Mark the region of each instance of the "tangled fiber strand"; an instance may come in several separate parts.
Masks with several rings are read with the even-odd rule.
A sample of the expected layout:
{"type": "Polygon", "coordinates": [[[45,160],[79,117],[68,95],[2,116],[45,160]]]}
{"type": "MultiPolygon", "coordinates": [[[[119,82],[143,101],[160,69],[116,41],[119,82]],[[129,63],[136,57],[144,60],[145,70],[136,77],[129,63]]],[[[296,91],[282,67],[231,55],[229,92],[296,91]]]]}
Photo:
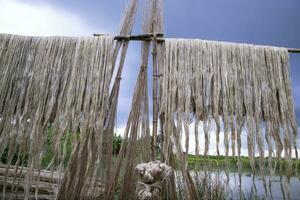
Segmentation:
{"type": "MultiPolygon", "coordinates": [[[[242,146],[241,139],[242,130],[245,126],[247,137],[247,149],[251,167],[254,173],[256,169],[255,156],[257,152],[260,158],[259,163],[260,172],[264,178],[265,154],[265,140],[268,147],[269,165],[271,169],[272,153],[276,150],[276,158],[281,158],[284,149],[284,159],[290,161],[294,147],[294,153],[298,157],[296,144],[297,130],[291,87],[289,64],[289,57],[287,49],[283,48],[230,43],[199,40],[179,39],[166,39],[165,46],[165,57],[162,80],[160,82],[162,90],[160,113],[166,115],[163,130],[165,134],[164,154],[170,156],[170,148],[180,150],[181,143],[180,138],[182,127],[187,127],[189,122],[185,119],[193,113],[195,120],[195,138],[199,133],[199,121],[203,121],[203,130],[205,139],[204,156],[209,153],[209,134],[210,120],[214,120],[216,127],[216,151],[219,156],[220,117],[223,122],[224,133],[225,156],[229,157],[229,147],[231,143],[232,156],[238,155],[239,172],[241,168],[240,159],[242,146]],[[265,123],[265,134],[262,128],[265,123]],[[271,144],[275,142],[275,149],[271,144]]],[[[188,152],[189,132],[186,131],[185,151],[188,152]]],[[[196,138],[196,146],[195,153],[199,152],[198,139],[196,138]]],[[[265,180],[263,177],[266,196],[268,192],[265,180]]],[[[291,174],[291,166],[287,171],[291,174]]]]}
{"type": "MultiPolygon", "coordinates": [[[[106,78],[112,75],[111,57],[113,44],[113,36],[80,38],[62,37],[32,37],[1,34],[0,39],[0,117],[0,132],[1,136],[0,145],[1,154],[8,148],[7,170],[11,164],[13,155],[18,151],[18,157],[15,166],[15,178],[21,173],[24,166],[29,167],[25,174],[26,178],[24,183],[25,199],[27,199],[32,191],[30,186],[39,184],[39,177],[33,176],[40,170],[47,144],[47,131],[51,128],[53,135],[51,147],[53,150],[52,169],[59,170],[62,175],[65,170],[66,148],[61,148],[62,141],[66,141],[68,131],[72,133],[72,143],[74,147],[73,161],[63,179],[62,186],[64,191],[63,195],[79,197],[84,183],[91,174],[92,168],[98,155],[98,148],[94,145],[102,140],[103,124],[105,112],[108,104],[108,92],[110,80],[106,78]],[[24,163],[24,156],[28,156],[28,161],[24,163]],[[71,172],[74,172],[73,176],[69,176],[71,172]],[[84,162],[80,161],[85,158],[84,162]]],[[[5,196],[6,184],[3,188],[3,195],[5,196]]],[[[38,193],[37,186],[34,193],[38,193]]]]}

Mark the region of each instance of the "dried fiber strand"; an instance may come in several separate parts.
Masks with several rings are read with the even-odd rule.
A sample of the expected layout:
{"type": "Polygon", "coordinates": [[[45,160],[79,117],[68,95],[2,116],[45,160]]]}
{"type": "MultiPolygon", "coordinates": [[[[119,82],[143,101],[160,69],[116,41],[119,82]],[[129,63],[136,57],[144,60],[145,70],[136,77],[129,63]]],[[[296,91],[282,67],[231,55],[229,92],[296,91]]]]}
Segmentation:
{"type": "MultiPolygon", "coordinates": [[[[7,171],[13,164],[15,169],[13,189],[19,176],[25,176],[23,187],[25,200],[32,194],[39,195],[40,170],[46,168],[45,164],[64,175],[68,158],[66,145],[70,142],[76,147],[77,142],[91,141],[86,145],[93,149],[95,145],[90,142],[101,142],[103,128],[104,112],[107,108],[109,81],[108,77],[112,75],[111,59],[113,36],[80,38],[62,37],[35,37],[0,34],[0,69],[1,83],[0,112],[1,156],[6,148],[8,150],[7,171]],[[46,149],[52,149],[53,155],[50,163],[45,163],[44,158],[46,149]],[[12,163],[12,155],[17,155],[17,161],[12,163]],[[32,185],[37,185],[34,190],[30,189],[32,185]],[[30,167],[24,172],[22,167],[30,167]],[[47,143],[50,136],[52,143],[47,143]],[[67,137],[73,137],[69,141],[67,137]]],[[[85,164],[88,170],[85,174],[88,178],[96,156],[92,151],[87,153],[85,164]]],[[[79,194],[83,186],[78,181],[77,188],[79,194]]],[[[64,180],[76,179],[76,177],[68,177],[65,173],[64,180]]],[[[3,186],[3,194],[5,197],[6,185],[3,186]]],[[[84,184],[86,178],[79,180],[84,184]]],[[[58,192],[53,190],[52,195],[58,192]]]]}
{"type": "MultiPolygon", "coordinates": [[[[209,136],[214,133],[209,131],[209,119],[213,118],[216,125],[216,153],[220,156],[219,143],[219,134],[221,130],[220,120],[223,121],[224,142],[226,159],[229,155],[229,149],[231,144],[231,156],[238,155],[238,167],[241,172],[241,149],[246,148],[248,153],[251,167],[255,174],[256,168],[255,155],[259,154],[259,170],[262,175],[266,198],[270,198],[265,177],[265,145],[267,146],[268,164],[268,169],[272,169],[273,150],[276,152],[276,159],[281,158],[282,151],[286,160],[290,163],[292,152],[298,157],[296,144],[297,130],[291,87],[288,51],[284,48],[209,41],[185,39],[166,39],[165,46],[165,59],[162,71],[163,75],[160,81],[161,92],[160,113],[165,116],[164,125],[164,134],[163,150],[168,164],[170,154],[170,148],[180,152],[181,144],[185,144],[187,154],[188,150],[189,136],[184,142],[179,139],[183,131],[181,127],[185,126],[184,133],[190,133],[186,130],[187,118],[192,112],[195,117],[195,137],[198,138],[198,123],[203,120],[205,142],[204,155],[209,154],[209,136]],[[245,131],[247,135],[247,148],[242,146],[241,138],[245,131]],[[262,128],[265,123],[265,132],[262,128]],[[275,142],[275,148],[272,147],[275,142]]],[[[196,138],[196,153],[198,156],[199,146],[198,141],[196,138]]],[[[287,168],[289,175],[292,168],[287,168]]],[[[255,185],[253,185],[253,192],[255,192],[255,185]]]]}

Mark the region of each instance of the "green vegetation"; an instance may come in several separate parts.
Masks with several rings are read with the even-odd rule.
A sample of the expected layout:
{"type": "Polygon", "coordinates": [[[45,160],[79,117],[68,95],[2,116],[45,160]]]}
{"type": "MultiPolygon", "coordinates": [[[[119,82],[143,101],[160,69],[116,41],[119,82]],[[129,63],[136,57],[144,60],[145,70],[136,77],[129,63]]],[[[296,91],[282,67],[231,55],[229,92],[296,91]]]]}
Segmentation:
{"type": "MultiPolygon", "coordinates": [[[[225,156],[208,156],[206,157],[201,155],[197,156],[188,154],[188,167],[191,169],[195,169],[200,168],[206,165],[209,165],[211,170],[223,169],[227,169],[226,168],[230,171],[237,171],[238,169],[238,158],[236,157],[230,157],[230,156],[226,158],[225,156]],[[226,162],[227,159],[227,164],[226,162]]],[[[277,171],[281,171],[283,172],[288,166],[288,161],[284,159],[278,159],[280,160],[273,159],[272,162],[273,167],[276,163],[277,168],[276,166],[277,171]]],[[[248,157],[242,156],[241,157],[240,161],[242,166],[243,171],[247,171],[247,172],[251,171],[250,161],[248,157]]],[[[296,168],[300,173],[300,160],[294,159],[292,160],[292,164],[295,170],[296,168]]],[[[259,157],[255,157],[255,164],[256,168],[259,168],[259,157]]],[[[265,166],[267,169],[268,165],[268,158],[265,158],[265,166]]]]}
{"type": "MultiPolygon", "coordinates": [[[[6,147],[2,155],[1,156],[0,161],[1,159],[1,163],[7,164],[8,162],[8,156],[9,152],[8,151],[8,147],[6,147]]],[[[12,156],[11,163],[11,165],[15,165],[16,161],[17,162],[19,150],[19,146],[16,146],[16,148],[15,152],[12,156]]],[[[25,155],[20,155],[20,160],[21,164],[23,162],[26,167],[28,160],[28,154],[25,155]]]]}
{"type": "Polygon", "coordinates": [[[114,136],[113,139],[113,154],[116,155],[119,153],[123,140],[121,136],[114,136]]]}
{"type": "MultiPolygon", "coordinates": [[[[53,152],[54,136],[54,132],[50,127],[47,131],[47,135],[46,142],[44,146],[44,154],[43,159],[41,164],[42,168],[46,168],[50,163],[51,162],[54,155],[53,152]]],[[[60,145],[61,151],[65,151],[66,155],[65,154],[64,164],[66,165],[70,157],[72,149],[72,140],[73,134],[69,133],[68,133],[63,137],[61,138],[60,145]]],[[[10,165],[15,165],[17,161],[18,157],[19,154],[20,158],[20,163],[23,163],[23,166],[27,167],[28,161],[28,152],[26,152],[23,156],[20,152],[20,146],[21,145],[17,144],[13,153],[12,159],[10,165]]],[[[9,149],[7,146],[1,156],[1,163],[6,164],[8,164],[8,153],[9,149]]]]}
{"type": "MultiPolygon", "coordinates": [[[[46,142],[44,146],[44,152],[43,159],[41,164],[42,168],[46,168],[50,163],[54,161],[54,166],[58,166],[58,158],[57,158],[53,161],[54,153],[54,134],[55,134],[52,128],[47,129],[47,135],[46,142]]],[[[70,158],[72,151],[72,141],[75,139],[73,138],[75,134],[68,132],[62,137],[59,146],[60,144],[60,150],[61,152],[65,152],[64,161],[64,165],[66,166],[70,158]]],[[[11,165],[15,165],[17,161],[18,157],[19,154],[20,158],[20,163],[23,163],[23,166],[27,167],[28,161],[28,152],[24,155],[20,154],[20,146],[17,144],[11,158],[11,165]]],[[[114,136],[113,139],[113,154],[116,155],[119,153],[121,146],[123,140],[121,136],[114,136]]],[[[1,163],[6,164],[8,164],[8,159],[9,149],[10,148],[6,147],[3,153],[0,157],[1,163]]],[[[79,139],[80,135],[78,132],[76,135],[77,139],[79,139]]]]}

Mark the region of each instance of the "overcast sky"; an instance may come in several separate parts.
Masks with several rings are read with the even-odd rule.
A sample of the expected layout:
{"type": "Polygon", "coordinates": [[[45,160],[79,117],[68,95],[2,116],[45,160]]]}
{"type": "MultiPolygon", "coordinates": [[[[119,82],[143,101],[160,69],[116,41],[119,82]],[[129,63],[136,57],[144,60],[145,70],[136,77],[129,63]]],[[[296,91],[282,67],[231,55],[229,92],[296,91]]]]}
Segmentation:
{"type": "MultiPolygon", "coordinates": [[[[300,0],[286,0],[282,1],[266,0],[253,0],[249,1],[233,0],[222,1],[218,0],[165,0],[164,5],[164,15],[165,33],[166,37],[195,38],[259,44],[289,47],[300,48],[300,0]]],[[[126,4],[125,0],[35,0],[0,0],[0,32],[28,35],[58,35],[81,36],[90,36],[96,32],[117,34],[120,20],[124,8],[126,4]]],[[[133,43],[130,47],[123,76],[122,83],[118,115],[118,128],[121,129],[124,127],[130,106],[133,89],[138,70],[140,48],[138,43],[133,43]]],[[[300,124],[300,75],[300,54],[291,54],[291,66],[293,91],[298,124],[300,124]]],[[[133,31],[137,34],[140,33],[139,28],[140,23],[139,19],[133,31]]],[[[142,2],[140,7],[143,7],[142,2]]]]}

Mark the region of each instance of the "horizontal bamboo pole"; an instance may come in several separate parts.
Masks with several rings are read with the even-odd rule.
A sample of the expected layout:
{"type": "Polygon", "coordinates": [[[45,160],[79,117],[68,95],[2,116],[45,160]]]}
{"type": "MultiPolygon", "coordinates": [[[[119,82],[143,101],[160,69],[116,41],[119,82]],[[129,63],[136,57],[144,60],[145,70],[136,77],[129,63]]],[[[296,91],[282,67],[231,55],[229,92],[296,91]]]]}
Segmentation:
{"type": "MultiPolygon", "coordinates": [[[[162,33],[158,33],[154,34],[150,33],[148,34],[139,35],[123,36],[115,36],[114,39],[116,40],[120,40],[143,41],[149,41],[153,40],[154,37],[156,37],[157,42],[163,42],[166,40],[162,37],[164,37],[164,34],[162,33]]],[[[287,48],[289,53],[300,53],[300,49],[294,48],[287,48]]],[[[96,36],[100,36],[109,35],[107,34],[103,34],[95,33],[92,35],[96,36]]]]}
{"type": "Polygon", "coordinates": [[[292,48],[288,48],[288,52],[291,53],[300,53],[300,49],[292,48]]]}
{"type": "MultiPolygon", "coordinates": [[[[114,39],[116,40],[137,41],[149,41],[153,40],[154,36],[155,37],[158,39],[163,39],[163,38],[164,34],[162,33],[154,33],[156,34],[151,33],[147,33],[147,34],[138,35],[122,36],[115,36],[114,39]]],[[[94,36],[103,36],[108,34],[102,34],[94,33],[94,36]]],[[[161,40],[163,41],[165,40],[161,40]]]]}

